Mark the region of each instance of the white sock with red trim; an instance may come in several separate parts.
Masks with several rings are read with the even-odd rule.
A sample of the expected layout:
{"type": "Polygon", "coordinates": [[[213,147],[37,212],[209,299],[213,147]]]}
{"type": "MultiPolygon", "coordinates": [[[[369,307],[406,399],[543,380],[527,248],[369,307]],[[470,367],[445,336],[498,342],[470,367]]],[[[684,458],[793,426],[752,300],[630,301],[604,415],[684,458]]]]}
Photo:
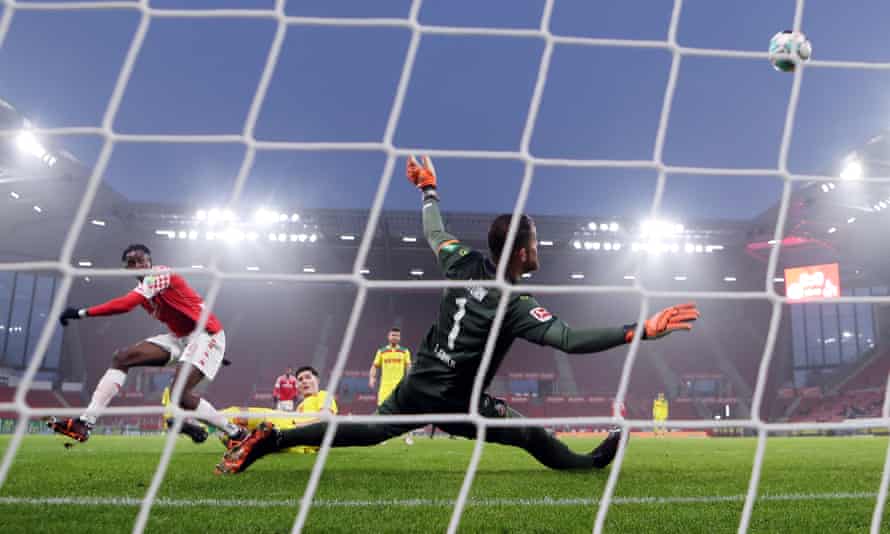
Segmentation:
{"type": "Polygon", "coordinates": [[[85,412],[80,418],[82,420],[91,426],[95,425],[97,418],[102,410],[107,407],[110,402],[118,393],[125,381],[127,376],[125,372],[117,369],[108,369],[98,383],[93,393],[90,403],[85,412]]]}
{"type": "Polygon", "coordinates": [[[240,431],[240,427],[228,421],[228,419],[217,411],[207,400],[201,398],[198,406],[195,411],[197,419],[201,420],[218,428],[225,432],[230,437],[236,437],[240,431]]]}

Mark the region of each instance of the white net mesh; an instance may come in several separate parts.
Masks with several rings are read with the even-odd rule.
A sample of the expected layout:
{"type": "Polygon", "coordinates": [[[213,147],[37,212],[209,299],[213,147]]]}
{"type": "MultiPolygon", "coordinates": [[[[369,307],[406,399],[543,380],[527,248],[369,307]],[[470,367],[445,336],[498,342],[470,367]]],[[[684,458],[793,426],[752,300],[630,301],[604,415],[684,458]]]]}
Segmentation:
{"type": "MultiPolygon", "coordinates": [[[[647,290],[637,279],[632,286],[523,286],[533,293],[631,293],[641,296],[639,324],[648,316],[650,300],[658,297],[710,299],[768,299],[772,304],[770,327],[756,381],[749,421],[675,420],[666,423],[667,428],[704,429],[726,426],[756,429],[759,440],[738,531],[747,532],[756,498],[768,433],[809,429],[849,429],[890,426],[890,398],[885,403],[881,419],[835,423],[769,423],[761,420],[761,406],[785,298],[776,293],[773,285],[793,182],[832,181],[835,177],[792,174],[786,165],[803,74],[810,68],[890,69],[890,63],[815,60],[796,70],[787,108],[778,161],[775,168],[707,168],[664,165],[662,157],[681,60],[688,56],[767,59],[766,52],[681,47],[676,40],[683,0],[675,0],[666,40],[602,39],[554,35],[549,29],[554,0],[546,1],[538,29],[507,29],[421,25],[418,20],[422,0],[413,0],[408,18],[326,18],[286,16],[284,0],[276,0],[274,10],[231,9],[188,10],[152,8],[148,1],[27,3],[7,0],[0,24],[0,47],[20,11],[114,9],[138,11],[140,18],[100,126],[35,129],[34,133],[46,135],[91,134],[103,136],[102,148],[57,261],[2,263],[0,271],[55,270],[62,276],[48,317],[59,316],[76,275],[133,276],[133,271],[72,268],[72,253],[106,171],[114,144],[132,142],[177,143],[242,143],[246,148],[228,205],[237,204],[259,149],[306,151],[381,151],[387,157],[351,274],[275,275],[276,280],[349,283],[358,289],[328,388],[336,392],[369,289],[387,289],[463,287],[463,282],[419,281],[367,281],[359,272],[366,262],[397,158],[422,152],[433,157],[505,159],[523,161],[525,171],[513,214],[523,213],[536,167],[644,168],[657,171],[658,178],[650,214],[657,215],[669,173],[736,177],[769,176],[781,178],[784,185],[763,292],[688,292],[647,290]],[[278,24],[241,135],[157,135],[119,134],[112,127],[151,22],[159,18],[198,18],[203,17],[272,19],[278,24]],[[288,29],[295,26],[334,26],[399,27],[411,30],[411,37],[382,142],[276,142],[256,140],[254,131],[288,29]],[[545,44],[518,151],[443,150],[394,146],[393,140],[422,36],[437,35],[505,36],[542,40],[545,44]],[[529,148],[555,45],[665,49],[673,55],[651,160],[558,159],[534,158],[529,148]]],[[[481,418],[477,408],[485,373],[489,365],[496,337],[490,338],[472,391],[471,414],[422,416],[350,416],[354,422],[472,422],[484,439],[486,427],[575,424],[616,424],[626,431],[600,501],[593,531],[602,532],[621,470],[628,430],[651,427],[651,421],[604,417],[556,418],[505,421],[481,418]]],[[[0,410],[14,410],[25,423],[29,418],[55,414],[77,415],[80,410],[31,408],[24,398],[38,371],[53,334],[54,321],[47,321],[12,403],[0,403],[0,410]]],[[[300,505],[292,530],[297,533],[304,527],[325,465],[339,417],[323,415],[330,424],[300,505]]],[[[177,433],[169,433],[161,458],[144,498],[132,532],[143,532],[171,457],[177,433]]],[[[456,533],[482,453],[483,439],[477,441],[447,531],[456,533]]],[[[215,257],[203,272],[210,272],[213,281],[205,297],[210,311],[224,279],[271,279],[267,274],[221,272],[215,257]]],[[[497,280],[479,285],[497,287],[503,292],[491,332],[499,331],[513,287],[504,281],[506,263],[499,264],[497,280]]],[[[879,532],[890,479],[890,451],[889,447],[870,530],[879,532]]],[[[5,481],[28,426],[19,423],[0,464],[0,487],[5,481]]],[[[637,335],[623,368],[615,402],[623,403],[639,346],[637,335]]],[[[161,407],[111,407],[105,414],[161,414],[161,407]]],[[[839,302],[873,303],[890,302],[890,297],[840,297],[839,302]]],[[[800,30],[804,9],[804,0],[797,0],[792,28],[800,30]]],[[[509,250],[516,236],[518,218],[514,217],[506,245],[509,250]]],[[[173,406],[183,391],[183,380],[173,386],[173,406]]],[[[177,429],[187,413],[176,409],[177,429]]],[[[868,181],[890,181],[888,177],[870,177],[868,181]]],[[[0,135],[13,136],[18,131],[0,131],[0,135]]],[[[199,327],[208,319],[206,310],[199,327]]]]}

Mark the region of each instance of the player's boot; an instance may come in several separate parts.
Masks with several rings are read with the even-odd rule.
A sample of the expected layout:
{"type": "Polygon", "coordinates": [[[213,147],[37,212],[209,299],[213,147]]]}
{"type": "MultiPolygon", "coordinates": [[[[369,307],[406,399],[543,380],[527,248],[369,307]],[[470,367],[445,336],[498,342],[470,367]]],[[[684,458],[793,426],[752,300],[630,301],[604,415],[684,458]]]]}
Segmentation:
{"type": "Polygon", "coordinates": [[[71,418],[57,419],[51,416],[47,421],[47,426],[55,432],[63,435],[80,442],[85,442],[90,438],[91,426],[84,421],[78,418],[77,419],[71,418]]]}
{"type": "Polygon", "coordinates": [[[409,434],[407,434],[404,441],[406,445],[410,445],[409,446],[414,444],[414,441],[412,436],[409,432],[409,434]]]}
{"type": "MultiPolygon", "coordinates": [[[[202,426],[190,421],[184,421],[180,430],[180,433],[187,436],[196,444],[200,444],[206,441],[209,435],[207,430],[202,426]]],[[[174,423],[174,418],[170,418],[166,420],[167,428],[172,428],[174,423]]]]}
{"type": "Polygon", "coordinates": [[[217,433],[222,444],[228,449],[234,448],[239,445],[250,436],[250,431],[242,426],[239,426],[239,430],[235,436],[229,436],[225,431],[221,430],[217,433]]]}
{"type": "Polygon", "coordinates": [[[215,470],[217,474],[234,474],[243,472],[255,461],[265,455],[279,450],[277,444],[278,432],[272,424],[261,423],[246,439],[230,447],[223,456],[223,461],[217,465],[215,470]]]}
{"type": "Polygon", "coordinates": [[[609,465],[613,460],[617,453],[622,433],[620,429],[616,429],[609,432],[608,436],[604,439],[596,449],[591,453],[594,459],[594,467],[602,469],[609,465]]]}

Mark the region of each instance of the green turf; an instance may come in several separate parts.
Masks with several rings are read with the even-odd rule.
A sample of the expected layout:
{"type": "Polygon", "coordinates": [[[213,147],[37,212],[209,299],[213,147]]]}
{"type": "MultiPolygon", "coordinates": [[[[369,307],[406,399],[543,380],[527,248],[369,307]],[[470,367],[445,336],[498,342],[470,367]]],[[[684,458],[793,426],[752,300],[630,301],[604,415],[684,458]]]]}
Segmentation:
{"type": "MultiPolygon", "coordinates": [[[[320,506],[311,511],[305,532],[444,532],[452,510],[446,503],[456,497],[473,447],[469,440],[421,439],[411,448],[396,440],[377,447],[334,450],[315,496],[320,500],[376,501],[362,507],[320,506]],[[418,507],[378,501],[424,499],[418,507]]],[[[520,450],[487,445],[470,495],[474,501],[461,520],[461,532],[590,532],[597,509],[595,504],[544,504],[540,499],[595,499],[601,496],[608,472],[564,473],[546,470],[520,450]]],[[[65,450],[61,437],[31,436],[24,440],[0,497],[143,497],[164,445],[162,437],[94,437],[88,443],[65,450]]],[[[753,439],[632,439],[616,492],[617,497],[690,497],[743,495],[746,491],[756,443],[753,439]]],[[[885,438],[770,438],[760,488],[760,495],[876,493],[887,445],[885,438]]],[[[196,446],[181,438],[158,496],[175,500],[216,499],[295,500],[302,496],[315,456],[279,453],[259,462],[243,475],[221,478],[211,472],[223,449],[217,442],[196,446]]],[[[843,498],[824,496],[820,499],[760,500],[754,510],[751,532],[862,532],[869,527],[875,498],[867,496],[843,498]]],[[[624,503],[611,506],[606,523],[609,532],[736,532],[743,504],[740,500],[705,503],[624,503]]],[[[297,507],[281,504],[263,507],[155,506],[147,531],[151,532],[289,532],[297,507]]],[[[137,506],[33,504],[0,504],[0,530],[20,532],[128,532],[138,512],[137,506]]],[[[572,447],[584,451],[595,445],[591,440],[571,439],[572,447]]],[[[7,446],[9,437],[0,435],[0,450],[7,446]]],[[[884,520],[884,530],[890,531],[890,520],[884,520]]]]}

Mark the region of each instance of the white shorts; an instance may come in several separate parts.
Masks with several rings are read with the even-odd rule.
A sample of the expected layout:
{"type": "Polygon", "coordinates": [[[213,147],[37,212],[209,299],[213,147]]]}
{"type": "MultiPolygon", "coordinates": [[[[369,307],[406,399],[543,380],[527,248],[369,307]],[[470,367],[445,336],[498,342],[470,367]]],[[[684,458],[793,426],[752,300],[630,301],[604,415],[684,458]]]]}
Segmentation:
{"type": "Polygon", "coordinates": [[[279,400],[277,403],[277,410],[282,411],[294,411],[294,400],[279,400]]]}
{"type": "Polygon", "coordinates": [[[204,331],[185,337],[177,337],[171,334],[162,334],[144,340],[158,346],[169,352],[170,358],[168,365],[177,362],[189,363],[201,371],[207,380],[213,380],[222,364],[225,351],[225,335],[223,330],[212,335],[204,331]]]}

